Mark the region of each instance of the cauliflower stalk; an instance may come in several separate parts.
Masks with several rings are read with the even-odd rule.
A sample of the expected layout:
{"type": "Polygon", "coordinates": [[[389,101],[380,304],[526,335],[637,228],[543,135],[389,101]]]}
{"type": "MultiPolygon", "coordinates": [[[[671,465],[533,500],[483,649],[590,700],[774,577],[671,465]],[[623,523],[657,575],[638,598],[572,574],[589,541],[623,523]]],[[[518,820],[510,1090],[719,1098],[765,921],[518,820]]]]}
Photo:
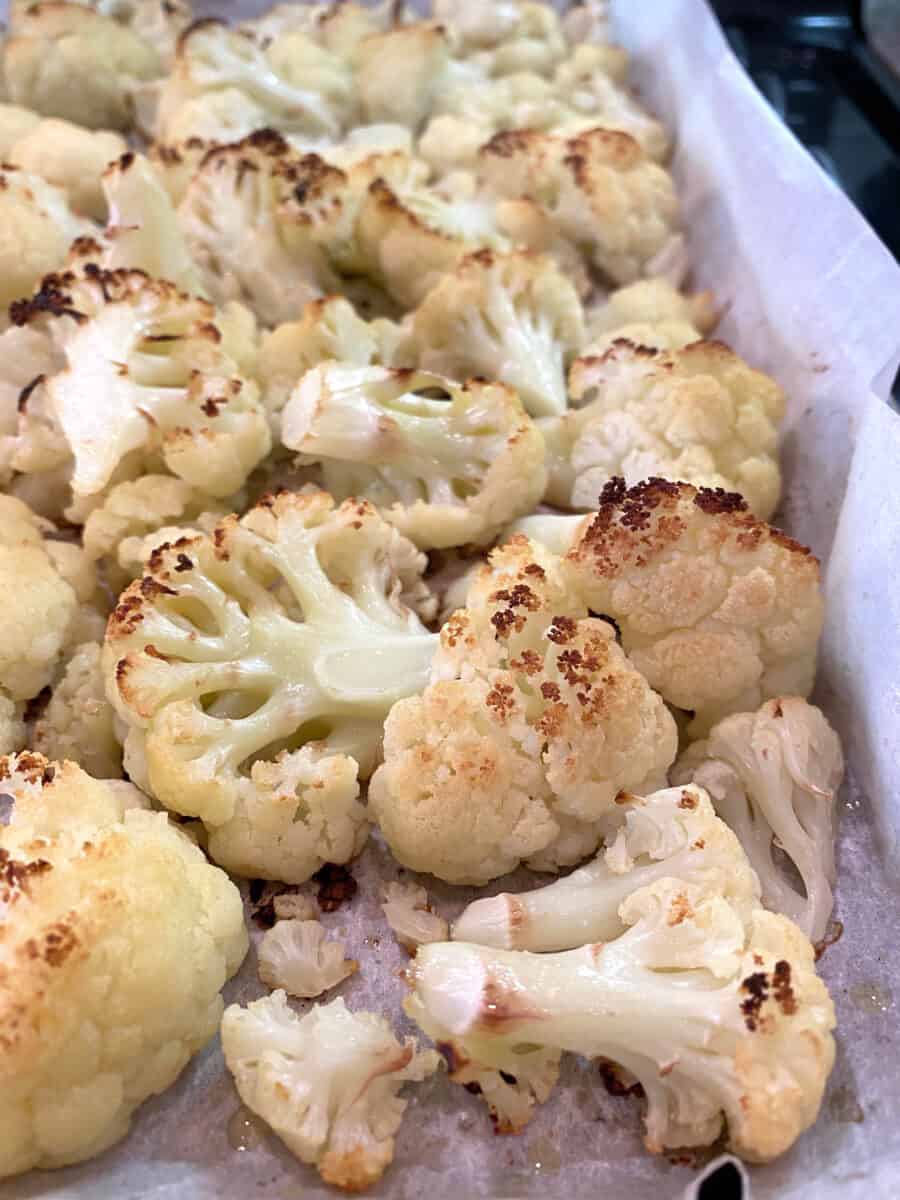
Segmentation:
{"type": "Polygon", "coordinates": [[[239,873],[303,882],[324,862],[346,862],[359,850],[366,833],[365,811],[358,801],[357,768],[370,773],[379,751],[383,720],[396,700],[422,690],[438,638],[427,631],[414,608],[430,616],[435,604],[421,579],[425,558],[362,500],[336,506],[325,492],[269,496],[242,518],[227,517],[212,534],[182,538],[152,554],[146,576],[126,589],[110,622],[104,653],[109,695],[127,727],[126,765],[167,808],[202,819],[209,829],[209,850],[215,860],[239,873]]]}
{"type": "Polygon", "coordinates": [[[611,1060],[640,1081],[647,1099],[645,1145],[652,1151],[713,1144],[727,1123],[730,1148],[751,1161],[767,1161],[785,1152],[817,1116],[834,1056],[834,1010],[827,991],[815,973],[813,947],[789,920],[756,907],[746,919],[723,895],[670,877],[633,890],[618,908],[625,931],[607,941],[553,954],[498,949],[458,942],[421,946],[409,975],[413,991],[404,1004],[408,1014],[451,1055],[488,1067],[523,1044],[546,1053],[564,1051],[611,1060]]]}
{"type": "Polygon", "coordinates": [[[243,1103],[260,1115],[299,1160],[316,1166],[323,1181],[349,1191],[359,1191],[376,1182],[393,1159],[394,1143],[407,1103],[397,1095],[405,1082],[420,1082],[436,1070],[439,1060],[434,1051],[417,1052],[413,1038],[399,1043],[383,1018],[369,1012],[349,1012],[341,998],[313,1008],[300,1019],[288,1006],[283,990],[243,1007],[231,1005],[224,1014],[221,1030],[223,1054],[243,1103]]]}
{"type": "Polygon", "coordinates": [[[835,798],[843,776],[843,758],[839,740],[821,711],[796,696],[767,701],[757,712],[734,714],[714,726],[706,740],[692,744],[673,769],[674,782],[692,780],[708,790],[718,811],[736,833],[762,884],[762,899],[766,907],[789,916],[814,943],[824,938],[832,909],[835,874],[835,798]],[[773,851],[776,845],[788,856],[802,882],[802,890],[778,864],[773,851]]]}
{"type": "Polygon", "coordinates": [[[359,963],[345,958],[345,948],[343,943],[326,939],[324,928],[318,920],[289,919],[279,921],[264,934],[258,948],[259,974],[261,981],[271,988],[281,988],[289,995],[302,998],[313,998],[332,988],[357,971],[359,963]]]}
{"type": "Polygon", "coordinates": [[[0,1026],[3,1030],[0,1065],[5,1097],[0,1126],[0,1175],[9,1176],[34,1168],[57,1167],[95,1156],[125,1136],[133,1113],[145,1099],[170,1087],[189,1060],[215,1034],[222,1012],[221,988],[243,960],[248,943],[239,893],[223,872],[209,864],[197,846],[163,814],[149,811],[144,797],[132,786],[94,780],[73,763],[52,763],[35,753],[0,760],[3,791],[15,799],[10,824],[0,831],[4,878],[3,902],[10,916],[3,944],[0,983],[0,1026]]]}
{"type": "Polygon", "coordinates": [[[587,607],[566,583],[559,559],[522,536],[492,553],[489,565],[469,588],[466,606],[447,621],[425,692],[394,705],[385,727],[384,761],[371,782],[368,802],[395,857],[404,865],[452,882],[481,884],[514,868],[523,860],[536,869],[553,870],[576,862],[597,848],[603,819],[622,789],[649,790],[661,784],[676,752],[676,729],[669,711],[617,646],[611,625],[589,617],[587,607]]]}
{"type": "Polygon", "coordinates": [[[543,439],[509,388],[475,381],[462,386],[440,376],[418,371],[330,364],[307,372],[289,399],[282,416],[283,444],[322,465],[324,485],[337,499],[360,495],[375,504],[387,520],[423,549],[490,541],[509,520],[534,508],[543,493],[545,480],[543,439]]]}
{"type": "Polygon", "coordinates": [[[593,611],[612,618],[620,629],[623,648],[648,681],[670,704],[694,714],[690,732],[699,737],[726,714],[754,709],[766,698],[789,694],[807,696],[812,687],[823,610],[818,562],[806,548],[751,516],[739,495],[654,478],[628,490],[620,477],[605,485],[596,517],[586,525],[566,557],[568,577],[593,611]]]}

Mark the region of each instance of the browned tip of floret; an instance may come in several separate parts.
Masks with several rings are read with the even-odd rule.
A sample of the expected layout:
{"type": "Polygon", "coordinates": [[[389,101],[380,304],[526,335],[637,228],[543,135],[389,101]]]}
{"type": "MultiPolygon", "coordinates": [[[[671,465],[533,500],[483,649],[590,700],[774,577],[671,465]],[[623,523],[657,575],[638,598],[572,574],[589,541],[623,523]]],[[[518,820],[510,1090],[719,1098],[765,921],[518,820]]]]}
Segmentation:
{"type": "Polygon", "coordinates": [[[71,243],[70,250],[70,254],[75,254],[78,258],[83,259],[93,256],[100,257],[103,253],[103,248],[99,242],[94,238],[88,235],[84,235],[77,238],[71,243]]]}
{"type": "Polygon", "coordinates": [[[505,724],[516,708],[515,690],[509,683],[497,682],[491,687],[485,698],[485,706],[500,724],[505,724]]]}
{"type": "Polygon", "coordinates": [[[697,798],[690,792],[684,789],[678,802],[678,808],[685,810],[694,810],[697,806],[697,798]]]}
{"type": "Polygon", "coordinates": [[[220,27],[227,28],[227,22],[220,18],[212,17],[201,17],[190,23],[179,35],[176,40],[176,57],[182,57],[191,38],[202,31],[220,27]]]}
{"type": "Polygon", "coordinates": [[[80,323],[87,319],[86,315],[75,309],[70,289],[75,281],[74,273],[68,272],[46,275],[35,292],[30,298],[13,301],[9,307],[9,319],[13,325],[24,326],[34,319],[43,315],[60,316],[68,316],[80,323]]]}
{"type": "Polygon", "coordinates": [[[694,916],[694,911],[686,894],[687,893],[679,892],[673,898],[670,904],[667,919],[667,925],[673,927],[678,925],[694,916]]]}
{"type": "Polygon", "coordinates": [[[80,945],[80,940],[77,935],[75,925],[76,913],[70,912],[67,917],[48,926],[38,937],[29,939],[23,943],[22,950],[27,958],[41,960],[51,967],[60,967],[80,945]]]}
{"type": "Polygon", "coordinates": [[[17,402],[17,412],[24,413],[27,407],[28,401],[34,390],[44,382],[46,377],[44,374],[39,374],[20,390],[17,402]]]}
{"type": "MultiPolygon", "coordinates": [[[[127,636],[134,632],[144,618],[142,596],[137,582],[132,582],[121,595],[108,620],[107,633],[110,638],[127,636]]],[[[121,661],[118,666],[122,666],[121,661]]]]}
{"type": "Polygon", "coordinates": [[[30,861],[15,860],[6,849],[0,847],[0,901],[8,905],[14,903],[22,896],[31,896],[31,881],[36,877],[44,874],[52,869],[51,863],[40,858],[30,861]]]}
{"type": "Polygon", "coordinates": [[[526,583],[518,583],[511,588],[499,590],[490,595],[490,602],[498,606],[492,614],[490,620],[497,640],[505,640],[513,633],[520,633],[526,624],[525,613],[537,611],[540,607],[540,599],[526,583]]]}
{"type": "Polygon", "coordinates": [[[759,1025],[761,1011],[768,997],[768,977],[765,972],[759,971],[751,974],[742,981],[740,988],[745,997],[740,1005],[746,1027],[751,1032],[755,1032],[759,1025]]]}
{"type": "Polygon", "coordinates": [[[512,157],[516,154],[526,152],[535,143],[540,141],[543,135],[538,131],[530,129],[510,129],[501,131],[490,138],[479,150],[479,155],[507,158],[512,157]]]}
{"type": "Polygon", "coordinates": [[[623,131],[598,127],[594,127],[567,140],[564,162],[572,173],[579,187],[590,189],[592,183],[590,173],[593,166],[598,164],[621,170],[627,170],[641,163],[645,157],[643,150],[635,138],[623,131]]]}
{"type": "Polygon", "coordinates": [[[747,503],[742,496],[736,493],[729,492],[722,488],[699,488],[693,498],[693,502],[696,507],[709,514],[730,513],[742,513],[748,511],[747,503]]]}
{"type": "Polygon", "coordinates": [[[39,784],[44,787],[55,778],[55,767],[42,754],[31,751],[24,751],[16,755],[11,755],[0,758],[0,780],[6,780],[15,772],[21,774],[27,782],[33,785],[39,784]]]}
{"type": "Polygon", "coordinates": [[[352,899],[358,890],[358,883],[346,867],[338,864],[326,863],[311,877],[318,885],[317,901],[321,912],[333,912],[352,899]]]}
{"type": "Polygon", "coordinates": [[[772,990],[773,998],[785,1015],[793,1015],[797,1010],[797,1000],[791,983],[792,973],[790,963],[785,960],[778,960],[775,964],[772,977],[772,990]]]}

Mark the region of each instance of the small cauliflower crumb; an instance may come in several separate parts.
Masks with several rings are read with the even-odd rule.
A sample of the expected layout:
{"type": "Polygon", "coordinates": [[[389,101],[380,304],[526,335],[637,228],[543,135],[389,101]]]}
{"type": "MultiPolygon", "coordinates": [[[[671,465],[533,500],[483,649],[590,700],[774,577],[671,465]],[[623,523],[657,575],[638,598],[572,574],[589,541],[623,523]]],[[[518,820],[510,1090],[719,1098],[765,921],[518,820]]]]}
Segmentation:
{"type": "Polygon", "coordinates": [[[447,921],[432,910],[425,887],[413,883],[389,882],[384,889],[384,902],[381,907],[386,919],[399,943],[413,955],[419,945],[445,940],[449,937],[447,921]]]}
{"type": "Polygon", "coordinates": [[[259,973],[261,981],[271,988],[281,988],[290,995],[301,998],[313,998],[334,987],[359,969],[358,961],[344,958],[345,947],[342,942],[326,940],[324,927],[316,920],[302,919],[281,919],[265,933],[258,949],[259,973]]]}

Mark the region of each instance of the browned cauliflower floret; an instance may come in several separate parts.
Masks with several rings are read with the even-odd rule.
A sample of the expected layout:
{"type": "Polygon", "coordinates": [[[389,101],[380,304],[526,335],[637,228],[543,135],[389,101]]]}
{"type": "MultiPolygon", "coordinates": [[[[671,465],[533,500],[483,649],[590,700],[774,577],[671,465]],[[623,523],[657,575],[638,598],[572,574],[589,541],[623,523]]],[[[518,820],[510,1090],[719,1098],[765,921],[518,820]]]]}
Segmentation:
{"type": "Polygon", "coordinates": [[[683,294],[664,278],[642,279],[611,292],[601,303],[585,310],[587,332],[583,355],[600,355],[617,340],[623,339],[656,349],[678,349],[711,332],[719,318],[713,294],[708,291],[692,294],[683,294]]]}
{"type": "Polygon", "coordinates": [[[592,509],[608,479],[621,475],[629,486],[655,476],[741,493],[756,516],[770,519],[779,500],[780,476],[776,454],[777,424],[784,412],[784,394],[772,378],[754,370],[722,343],[697,341],[676,352],[656,352],[626,341],[617,341],[602,356],[577,358],[569,374],[569,395],[574,404],[583,406],[565,414],[550,439],[556,450],[550,496],[556,503],[575,508],[592,509]]]}
{"type": "Polygon", "coordinates": [[[616,621],[625,650],[649,682],[670,704],[693,713],[692,734],[701,735],[728,713],[755,709],[765,698],[792,694],[807,697],[812,687],[823,609],[817,560],[806,548],[750,515],[745,502],[737,495],[654,478],[628,490],[620,477],[605,486],[598,511],[566,556],[566,565],[572,585],[580,590],[591,610],[616,621]]]}
{"type": "Polygon", "coordinates": [[[0,1071],[5,1095],[0,1128],[0,1176],[14,1175],[34,1167],[56,1167],[93,1157],[126,1135],[134,1111],[147,1098],[170,1087],[190,1059],[214,1036],[222,1011],[221,987],[240,965],[248,946],[240,893],[165,814],[149,811],[148,801],[132,785],[92,779],[72,762],[52,763],[35,753],[0,760],[2,791],[15,799],[10,823],[0,830],[1,900],[6,915],[0,957],[0,1071]]]}
{"type": "Polygon", "coordinates": [[[405,865],[456,883],[483,883],[514,868],[523,859],[542,870],[573,864],[597,847],[600,822],[620,790],[659,786],[676,752],[676,729],[671,715],[617,646],[611,624],[590,617],[576,590],[568,586],[558,558],[519,535],[491,555],[490,565],[470,588],[466,606],[447,621],[425,694],[396,703],[385,726],[385,760],[370,784],[369,804],[395,856],[405,865]]]}

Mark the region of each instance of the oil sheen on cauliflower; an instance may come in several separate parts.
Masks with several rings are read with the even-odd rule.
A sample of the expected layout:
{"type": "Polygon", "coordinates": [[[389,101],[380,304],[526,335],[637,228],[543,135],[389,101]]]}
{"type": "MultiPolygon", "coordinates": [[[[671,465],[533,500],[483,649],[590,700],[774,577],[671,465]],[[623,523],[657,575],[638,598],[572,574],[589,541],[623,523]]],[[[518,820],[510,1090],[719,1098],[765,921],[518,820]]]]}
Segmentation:
{"type": "Polygon", "coordinates": [[[546,1054],[568,1051],[591,1058],[602,1057],[623,1068],[642,1085],[647,1101],[645,1146],[651,1151],[713,1144],[727,1124],[729,1147],[750,1161],[767,1161],[785,1152],[817,1116],[834,1058],[834,1009],[826,988],[815,974],[813,946],[789,920],[756,907],[746,916],[718,891],[668,876],[630,892],[617,909],[624,931],[611,939],[548,955],[498,949],[461,942],[437,943],[421,947],[408,974],[413,989],[405,1004],[407,1013],[456,1060],[517,1075],[513,1056],[523,1044],[546,1054]]]}
{"type": "Polygon", "coordinates": [[[71,488],[76,497],[97,496],[124,474],[163,464],[171,473],[215,496],[233,493],[270,448],[270,435],[255,383],[240,374],[214,307],[140,271],[107,271],[87,265],[82,272],[47,276],[34,296],[11,307],[12,322],[38,336],[26,348],[37,373],[21,406],[13,465],[24,471],[32,444],[47,430],[67,447],[71,457],[71,488]],[[91,391],[92,404],[83,403],[85,387],[91,391]]]}
{"type": "Polygon", "coordinates": [[[478,376],[506,383],[517,391],[526,409],[533,417],[563,413],[567,405],[565,374],[567,364],[580,347],[584,338],[582,308],[574,287],[549,259],[527,253],[497,254],[484,250],[465,259],[453,273],[443,277],[415,312],[413,329],[421,367],[455,378],[478,376]]]}
{"type": "Polygon", "coordinates": [[[520,895],[506,893],[472,902],[453,925],[453,939],[514,950],[557,951],[615,938],[625,931],[619,909],[630,894],[661,879],[672,878],[719,893],[744,915],[759,905],[760,885],[735,834],[716,814],[708,794],[701,788],[691,785],[664,789],[644,797],[622,792],[604,823],[604,847],[593,861],[551,884],[520,895]]]}
{"type": "Polygon", "coordinates": [[[812,688],[823,611],[818,562],[808,550],[779,531],[753,518],[738,495],[653,478],[628,490],[619,477],[604,486],[599,511],[570,550],[566,560],[571,585],[579,590],[592,610],[616,621],[624,648],[639,671],[670,704],[693,714],[692,735],[701,737],[719,719],[733,712],[753,710],[767,697],[794,694],[805,698],[812,688]]]}
{"type": "Polygon", "coordinates": [[[532,509],[539,502],[546,480],[543,439],[510,388],[473,380],[464,386],[430,373],[373,366],[355,367],[333,363],[312,369],[299,383],[282,414],[282,440],[286,446],[321,464],[325,488],[338,499],[357,496],[370,500],[388,521],[424,550],[491,541],[508,521],[532,509]]]}
{"type": "Polygon", "coordinates": [[[385,761],[371,780],[369,804],[395,857],[406,866],[431,873],[450,882],[482,884],[526,861],[536,869],[553,870],[572,864],[595,850],[601,835],[601,821],[622,789],[649,790],[661,784],[676,752],[676,730],[671,714],[617,645],[611,624],[589,617],[587,606],[567,583],[558,558],[520,535],[492,554],[489,566],[468,590],[467,606],[448,619],[425,693],[395,704],[385,727],[385,761]]]}
{"type": "Polygon", "coordinates": [[[223,1052],[240,1097],[251,1110],[260,1115],[298,1159],[315,1166],[324,1181],[348,1191],[361,1191],[378,1181],[394,1157],[394,1139],[408,1102],[397,1095],[405,1082],[421,1082],[436,1070],[440,1057],[433,1051],[417,1052],[414,1039],[398,1042],[385,1019],[370,1012],[349,1012],[341,998],[313,1008],[300,1019],[289,1007],[282,990],[242,1007],[233,1004],[225,1011],[221,1028],[223,1052]]]}
{"type": "Polygon", "coordinates": [[[37,1167],[57,1167],[91,1158],[125,1136],[138,1105],[172,1085],[190,1058],[214,1036],[222,1013],[221,988],[243,960],[248,943],[239,893],[223,872],[209,864],[197,846],[163,814],[149,811],[147,800],[131,785],[94,780],[73,763],[54,764],[34,753],[0,760],[1,789],[15,799],[10,824],[0,830],[0,857],[3,861],[2,903],[8,916],[0,959],[0,1069],[6,1094],[0,1124],[0,1175],[13,1175],[37,1167]]]}
{"type": "Polygon", "coordinates": [[[605,484],[614,476],[623,476],[628,487],[654,476],[740,493],[754,514],[764,521],[772,516],[780,495],[780,476],[776,454],[777,424],[784,412],[784,394],[771,377],[752,369],[722,343],[698,341],[676,352],[655,352],[626,341],[617,341],[600,357],[579,357],[569,374],[569,395],[577,409],[562,416],[556,435],[567,454],[557,457],[549,494],[565,507],[593,508],[605,484]]]}
{"type": "Polygon", "coordinates": [[[835,875],[835,798],[843,776],[843,758],[839,738],[818,708],[795,696],[767,701],[757,712],[735,714],[715,725],[706,739],[690,746],[673,768],[673,782],[695,781],[708,790],[719,813],[735,831],[761,881],[763,904],[790,917],[814,943],[824,938],[833,903],[835,875]],[[787,855],[799,875],[802,887],[779,865],[773,850],[776,845],[787,855]]]}
{"type": "Polygon", "coordinates": [[[431,615],[434,602],[422,581],[425,557],[362,500],[336,506],[326,493],[269,496],[242,518],[227,517],[212,534],[183,538],[153,553],[146,576],[126,589],[110,622],[104,654],[111,699],[128,727],[126,762],[130,775],[142,781],[165,806],[205,821],[212,857],[235,872],[302,883],[325,862],[346,862],[359,850],[367,832],[365,811],[358,801],[357,768],[370,773],[379,752],[383,721],[394,701],[421,690],[426,681],[437,638],[426,630],[415,609],[431,615]]]}

